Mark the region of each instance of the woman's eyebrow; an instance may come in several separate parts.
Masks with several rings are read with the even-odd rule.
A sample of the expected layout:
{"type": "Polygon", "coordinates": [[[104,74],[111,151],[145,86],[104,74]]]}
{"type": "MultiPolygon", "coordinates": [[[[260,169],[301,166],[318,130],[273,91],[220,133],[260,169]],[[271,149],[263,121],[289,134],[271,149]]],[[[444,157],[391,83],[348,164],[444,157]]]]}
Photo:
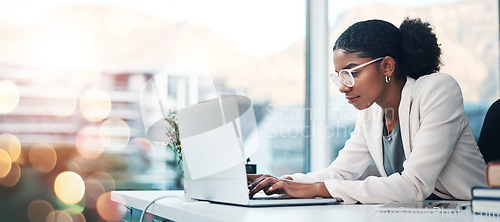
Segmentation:
{"type": "Polygon", "coordinates": [[[349,64],[343,68],[341,69],[349,69],[357,66],[359,65],[355,63],[351,63],[349,64]]]}
{"type": "MultiPolygon", "coordinates": [[[[358,64],[356,63],[351,63],[347,65],[340,70],[348,69],[358,66],[358,64]]],[[[339,72],[339,71],[335,69],[335,72],[339,72]]]]}

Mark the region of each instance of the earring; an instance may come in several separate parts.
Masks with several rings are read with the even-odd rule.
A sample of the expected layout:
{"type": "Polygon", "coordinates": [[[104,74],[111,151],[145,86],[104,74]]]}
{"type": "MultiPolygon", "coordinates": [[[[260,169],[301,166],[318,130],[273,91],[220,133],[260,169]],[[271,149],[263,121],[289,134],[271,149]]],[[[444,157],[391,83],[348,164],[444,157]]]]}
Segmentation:
{"type": "Polygon", "coordinates": [[[385,75],[385,79],[386,83],[389,83],[390,79],[390,77],[386,76],[385,75]]]}

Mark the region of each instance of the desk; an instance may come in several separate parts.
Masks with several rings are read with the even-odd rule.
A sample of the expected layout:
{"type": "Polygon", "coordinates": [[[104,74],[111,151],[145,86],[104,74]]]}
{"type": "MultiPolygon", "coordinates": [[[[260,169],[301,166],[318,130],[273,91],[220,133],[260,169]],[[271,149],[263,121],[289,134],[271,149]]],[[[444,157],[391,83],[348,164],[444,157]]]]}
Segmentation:
{"type": "Polygon", "coordinates": [[[464,211],[448,213],[444,212],[422,213],[384,213],[374,210],[381,205],[369,205],[365,204],[349,205],[340,204],[336,205],[298,206],[266,207],[254,208],[210,203],[202,201],[196,201],[185,199],[183,191],[113,191],[111,195],[112,200],[140,210],[144,209],[149,202],[161,196],[170,196],[174,197],[159,200],[148,209],[149,213],[174,221],[212,221],[216,222],[225,221],[231,222],[248,221],[339,221],[347,222],[384,221],[392,221],[396,222],[407,221],[429,222],[436,221],[473,221],[477,222],[488,221],[500,221],[500,217],[495,217],[475,215],[468,208],[464,211]]]}

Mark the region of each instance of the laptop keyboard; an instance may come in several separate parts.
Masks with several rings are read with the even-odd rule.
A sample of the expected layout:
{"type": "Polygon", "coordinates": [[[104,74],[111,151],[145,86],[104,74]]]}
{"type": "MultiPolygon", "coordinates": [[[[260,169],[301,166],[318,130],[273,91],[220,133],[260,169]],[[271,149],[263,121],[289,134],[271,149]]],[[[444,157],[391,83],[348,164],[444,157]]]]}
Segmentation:
{"type": "Polygon", "coordinates": [[[291,197],[287,195],[276,195],[272,196],[264,196],[266,197],[262,196],[250,198],[253,200],[274,200],[291,199],[297,199],[295,198],[291,197]]]}

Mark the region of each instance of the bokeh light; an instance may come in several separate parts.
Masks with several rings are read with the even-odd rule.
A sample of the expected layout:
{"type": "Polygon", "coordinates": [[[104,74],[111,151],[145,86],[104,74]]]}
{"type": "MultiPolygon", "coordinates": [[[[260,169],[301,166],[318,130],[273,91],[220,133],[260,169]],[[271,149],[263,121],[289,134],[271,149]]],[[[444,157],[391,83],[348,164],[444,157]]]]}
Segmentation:
{"type": "Polygon", "coordinates": [[[75,145],[78,152],[82,157],[89,159],[95,159],[99,157],[104,151],[105,145],[104,147],[104,142],[99,133],[99,128],[91,126],[87,126],[80,130],[77,134],[75,140],[75,145]]]}
{"type": "Polygon", "coordinates": [[[99,215],[104,219],[108,221],[118,221],[124,217],[126,213],[126,209],[125,205],[121,204],[120,203],[125,203],[125,200],[119,195],[113,196],[117,198],[118,198],[117,202],[111,200],[111,194],[112,193],[108,192],[103,194],[98,198],[97,205],[97,210],[99,215]]]}
{"type": "Polygon", "coordinates": [[[70,171],[66,171],[58,175],[54,183],[54,189],[57,197],[63,202],[69,204],[74,204],[79,202],[83,197],[85,190],[85,185],[83,179],[79,175],[75,173],[70,171]]]}
{"type": "Polygon", "coordinates": [[[21,169],[18,163],[12,163],[10,171],[8,175],[2,178],[0,178],[0,185],[4,186],[5,187],[13,187],[19,182],[21,175],[21,169]]]}
{"type": "Polygon", "coordinates": [[[133,10],[121,9],[114,8],[109,11],[106,16],[105,21],[105,26],[108,32],[113,35],[117,37],[124,37],[130,34],[135,28],[137,21],[137,15],[133,10]]]}
{"type": "Polygon", "coordinates": [[[109,115],[111,108],[111,102],[110,98],[106,92],[100,89],[94,89],[90,89],[86,91],[83,95],[80,100],[80,109],[83,115],[87,120],[91,121],[96,122],[100,121],[104,119],[109,115]]]}
{"type": "Polygon", "coordinates": [[[79,70],[76,74],[77,75],[75,79],[75,81],[79,81],[82,83],[90,84],[97,81],[101,76],[101,69],[100,64],[96,63],[95,64],[91,64],[88,68],[83,70],[79,70]]]}
{"type": "Polygon", "coordinates": [[[56,200],[56,202],[58,209],[63,209],[68,212],[70,210],[76,212],[83,212],[85,208],[85,202],[86,202],[85,198],[82,198],[78,203],[74,204],[69,204],[64,202],[59,199],[56,200]]]}
{"type": "Polygon", "coordinates": [[[7,114],[11,112],[17,107],[19,100],[20,95],[19,92],[18,87],[12,82],[8,80],[4,80],[0,81],[0,114],[7,114]]]}
{"type": "Polygon", "coordinates": [[[82,175],[82,172],[80,167],[77,163],[73,161],[69,161],[67,164],[67,170],[70,171],[74,172],[80,175],[82,175]]]}
{"type": "Polygon", "coordinates": [[[100,171],[102,172],[96,172],[90,175],[87,179],[88,180],[95,180],[99,182],[104,188],[107,192],[115,190],[115,182],[113,178],[110,174],[100,171]]]}
{"type": "Polygon", "coordinates": [[[46,222],[47,217],[49,214],[54,212],[52,205],[48,202],[44,200],[36,200],[31,202],[28,206],[27,211],[27,215],[30,222],[46,222]]]}
{"type": "Polygon", "coordinates": [[[85,201],[86,199],[85,206],[88,208],[96,208],[98,198],[103,194],[106,192],[102,184],[98,181],[94,179],[87,179],[85,182],[85,189],[86,187],[85,196],[85,201]]]}
{"type": "Polygon", "coordinates": [[[32,167],[43,173],[47,173],[51,171],[53,169],[57,162],[57,156],[56,152],[53,147],[48,144],[47,144],[40,143],[36,144],[30,149],[29,154],[29,160],[31,164],[32,167]]]}
{"type": "Polygon", "coordinates": [[[65,212],[67,212],[71,217],[73,222],[86,222],[86,220],[83,214],[80,212],[76,210],[70,209],[66,209],[65,212]]]}
{"type": "Polygon", "coordinates": [[[1,149],[0,150],[0,178],[2,178],[6,177],[9,173],[11,169],[12,162],[10,156],[5,150],[1,149]]]}
{"type": "Polygon", "coordinates": [[[11,134],[7,133],[4,133],[0,135],[0,149],[3,149],[9,153],[12,162],[16,162],[18,159],[20,155],[21,151],[21,146],[20,142],[17,137],[11,134]]]}
{"type": "Polygon", "coordinates": [[[131,133],[130,129],[127,123],[123,120],[119,118],[112,118],[105,120],[102,124],[100,128],[100,134],[104,141],[105,147],[113,150],[117,150],[121,149],[127,145],[130,139],[131,133]]]}
{"type": "Polygon", "coordinates": [[[156,151],[154,145],[148,140],[144,138],[136,138],[131,141],[131,143],[136,147],[138,147],[141,155],[141,157],[145,158],[148,161],[150,161],[154,160],[156,155],[156,151]]]}
{"type": "Polygon", "coordinates": [[[47,106],[49,110],[54,116],[61,117],[65,117],[69,116],[74,112],[76,105],[77,100],[74,91],[68,88],[64,87],[59,87],[50,90],[50,95],[47,99],[47,106]]]}
{"type": "Polygon", "coordinates": [[[73,222],[71,215],[67,212],[62,210],[58,210],[51,212],[47,217],[46,222],[73,222]]]}

